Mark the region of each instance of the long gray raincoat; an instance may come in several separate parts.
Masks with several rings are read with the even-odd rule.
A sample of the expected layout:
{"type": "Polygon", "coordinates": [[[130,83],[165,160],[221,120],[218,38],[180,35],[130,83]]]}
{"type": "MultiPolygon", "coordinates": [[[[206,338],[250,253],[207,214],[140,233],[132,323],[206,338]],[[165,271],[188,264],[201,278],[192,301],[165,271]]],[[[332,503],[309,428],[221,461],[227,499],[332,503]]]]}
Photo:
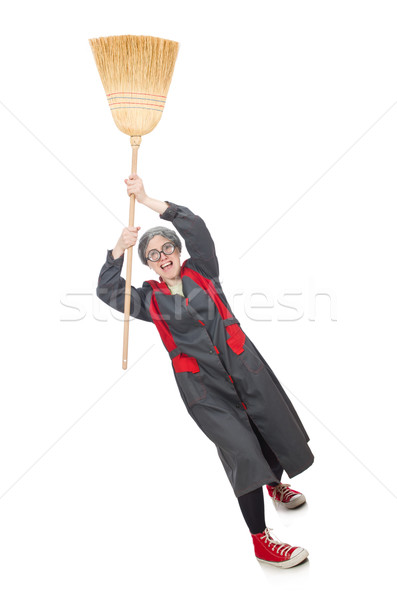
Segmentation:
{"type": "MultiPolygon", "coordinates": [[[[131,316],[154,323],[170,356],[176,381],[187,411],[204,433],[214,444],[236,496],[241,496],[261,486],[278,480],[273,470],[281,471],[281,466],[291,478],[305,470],[313,463],[314,457],[307,443],[309,438],[290,400],[271,369],[252,342],[243,332],[227,301],[220,285],[218,263],[212,238],[203,220],[188,208],[168,202],[169,206],[160,218],[171,222],[184,239],[190,258],[183,263],[181,273],[184,296],[172,294],[163,281],[145,281],[140,288],[131,287],[131,316]]],[[[120,312],[124,312],[125,280],[120,276],[124,255],[115,260],[108,249],[106,261],[101,270],[98,281],[97,294],[100,299],[120,312]]]]}

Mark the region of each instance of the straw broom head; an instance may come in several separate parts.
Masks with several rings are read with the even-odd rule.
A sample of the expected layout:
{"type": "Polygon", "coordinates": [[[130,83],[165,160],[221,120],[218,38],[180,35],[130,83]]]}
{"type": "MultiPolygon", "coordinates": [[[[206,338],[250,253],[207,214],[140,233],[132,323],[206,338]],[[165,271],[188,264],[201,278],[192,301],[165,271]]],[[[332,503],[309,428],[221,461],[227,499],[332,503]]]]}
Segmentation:
{"type": "Polygon", "coordinates": [[[161,118],[171,80],[178,51],[178,43],[170,40],[148,36],[138,36],[127,35],[97,38],[89,40],[103,86],[105,90],[113,118],[118,128],[123,132],[131,136],[140,136],[148,133],[153,130],[161,118]]]}

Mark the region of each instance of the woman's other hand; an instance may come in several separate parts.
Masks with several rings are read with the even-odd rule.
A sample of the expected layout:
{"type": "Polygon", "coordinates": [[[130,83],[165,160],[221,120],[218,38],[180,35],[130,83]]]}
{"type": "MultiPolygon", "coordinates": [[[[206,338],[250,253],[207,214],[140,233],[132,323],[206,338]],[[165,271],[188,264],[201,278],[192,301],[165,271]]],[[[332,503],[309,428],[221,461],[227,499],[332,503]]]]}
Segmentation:
{"type": "Polygon", "coordinates": [[[127,187],[127,191],[128,195],[134,194],[137,201],[142,204],[160,214],[163,214],[167,209],[169,205],[165,202],[161,201],[148,197],[145,191],[142,180],[138,175],[134,173],[124,180],[127,187]]]}
{"type": "Polygon", "coordinates": [[[127,249],[131,246],[133,246],[136,244],[138,237],[138,233],[141,227],[139,226],[137,227],[126,227],[123,229],[119,239],[115,247],[112,252],[114,260],[115,259],[119,258],[124,252],[127,249]]]}
{"type": "Polygon", "coordinates": [[[131,174],[128,178],[124,180],[127,187],[127,193],[130,197],[132,193],[135,195],[135,199],[140,203],[144,203],[147,198],[148,198],[145,191],[142,180],[137,174],[131,174]]]}

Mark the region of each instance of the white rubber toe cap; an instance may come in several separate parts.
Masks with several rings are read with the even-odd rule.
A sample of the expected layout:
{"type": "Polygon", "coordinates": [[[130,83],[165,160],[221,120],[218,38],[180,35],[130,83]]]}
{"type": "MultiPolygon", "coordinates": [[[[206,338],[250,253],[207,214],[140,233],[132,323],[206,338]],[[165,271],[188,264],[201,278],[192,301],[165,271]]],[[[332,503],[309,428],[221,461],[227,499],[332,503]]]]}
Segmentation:
{"type": "Polygon", "coordinates": [[[291,558],[294,558],[301,555],[302,553],[302,561],[303,559],[303,555],[308,556],[308,551],[305,549],[301,547],[297,547],[293,552],[291,556],[291,558]]]}

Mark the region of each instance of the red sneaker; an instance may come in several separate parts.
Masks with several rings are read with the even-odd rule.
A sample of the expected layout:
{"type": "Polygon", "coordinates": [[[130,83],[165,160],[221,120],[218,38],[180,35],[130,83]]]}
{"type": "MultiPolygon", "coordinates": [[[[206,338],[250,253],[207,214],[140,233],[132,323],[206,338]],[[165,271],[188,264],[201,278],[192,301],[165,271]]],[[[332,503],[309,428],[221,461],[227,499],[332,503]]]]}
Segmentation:
{"type": "Polygon", "coordinates": [[[290,568],[302,562],[309,554],[307,550],[301,547],[293,547],[278,540],[273,538],[269,532],[269,528],[266,528],[263,533],[251,534],[253,539],[255,554],[258,560],[267,564],[282,568],[290,568]]]}
{"type": "Polygon", "coordinates": [[[304,495],[296,490],[290,489],[290,484],[279,483],[277,486],[272,486],[266,485],[269,494],[273,499],[274,503],[276,506],[281,504],[290,509],[296,508],[306,502],[306,499],[304,495]]]}

